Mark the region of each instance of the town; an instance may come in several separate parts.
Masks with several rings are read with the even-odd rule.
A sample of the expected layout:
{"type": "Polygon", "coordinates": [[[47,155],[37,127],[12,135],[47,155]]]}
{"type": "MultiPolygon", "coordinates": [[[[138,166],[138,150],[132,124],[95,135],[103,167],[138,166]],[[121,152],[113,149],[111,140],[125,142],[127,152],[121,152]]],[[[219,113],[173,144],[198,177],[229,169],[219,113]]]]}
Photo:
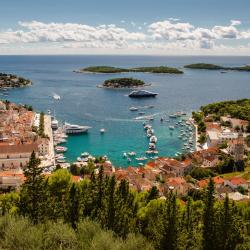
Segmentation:
{"type": "Polygon", "coordinates": [[[54,151],[54,148],[58,142],[58,130],[55,134],[52,130],[51,116],[34,112],[31,107],[23,106],[14,104],[7,101],[0,101],[0,188],[1,192],[6,192],[14,189],[18,189],[25,180],[23,169],[28,163],[32,152],[34,151],[37,157],[41,160],[40,167],[44,169],[44,175],[48,176],[54,171],[59,168],[67,168],[72,174],[72,179],[77,182],[85,178],[89,178],[92,171],[97,173],[102,165],[105,175],[111,176],[115,175],[117,181],[127,180],[131,189],[139,191],[149,191],[152,187],[156,187],[162,197],[171,190],[175,191],[180,198],[203,189],[207,186],[209,178],[212,177],[215,184],[216,194],[219,199],[224,199],[227,193],[229,198],[236,201],[249,199],[250,183],[249,150],[249,121],[228,116],[221,116],[215,121],[212,114],[207,114],[202,117],[200,112],[194,112],[191,121],[194,125],[196,129],[196,151],[173,158],[163,157],[158,157],[148,162],[144,166],[136,167],[120,168],[113,166],[111,162],[105,157],[92,157],[86,162],[77,162],[70,165],[59,161],[54,151]]]}

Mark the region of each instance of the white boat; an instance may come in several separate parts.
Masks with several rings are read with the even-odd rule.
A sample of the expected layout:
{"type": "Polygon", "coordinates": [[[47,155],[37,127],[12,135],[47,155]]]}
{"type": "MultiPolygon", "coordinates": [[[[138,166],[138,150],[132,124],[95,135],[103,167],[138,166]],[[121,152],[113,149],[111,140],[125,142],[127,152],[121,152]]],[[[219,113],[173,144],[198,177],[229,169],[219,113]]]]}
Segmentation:
{"type": "Polygon", "coordinates": [[[51,111],[49,110],[47,110],[48,115],[52,114],[51,113],[51,111]]]}
{"type": "Polygon", "coordinates": [[[58,120],[54,119],[51,121],[51,128],[53,129],[57,129],[59,127],[59,123],[58,120]]]}
{"type": "Polygon", "coordinates": [[[62,152],[66,152],[67,150],[67,148],[66,147],[58,146],[56,147],[55,148],[56,152],[60,152],[58,153],[62,152]]]}
{"type": "Polygon", "coordinates": [[[176,128],[173,126],[169,126],[170,131],[171,130],[174,130],[176,128]]]}
{"type": "Polygon", "coordinates": [[[152,143],[156,143],[157,141],[157,137],[155,136],[151,136],[150,139],[151,144],[152,143]]]}
{"type": "Polygon", "coordinates": [[[86,126],[82,126],[74,124],[65,123],[64,128],[66,134],[74,134],[85,133],[89,131],[87,130],[91,127],[86,126]]]}
{"type": "Polygon", "coordinates": [[[100,133],[105,133],[106,131],[103,127],[101,130],[100,128],[100,133]]]}
{"type": "Polygon", "coordinates": [[[155,150],[156,148],[155,144],[153,143],[149,143],[149,149],[151,150],[155,150]]]}
{"type": "Polygon", "coordinates": [[[87,152],[85,152],[80,155],[85,158],[88,157],[89,157],[90,154],[87,152]]]}
{"type": "Polygon", "coordinates": [[[127,157],[127,153],[123,153],[123,157],[126,158],[127,157]]]}
{"type": "Polygon", "coordinates": [[[130,156],[135,156],[136,154],[136,152],[128,152],[127,154],[130,156]]]}
{"type": "Polygon", "coordinates": [[[138,111],[138,108],[136,107],[130,107],[129,110],[132,111],[138,111]]]}
{"type": "Polygon", "coordinates": [[[135,159],[138,161],[143,161],[147,160],[147,157],[139,157],[135,159]]]}
{"type": "Polygon", "coordinates": [[[53,97],[55,100],[60,100],[61,98],[58,94],[54,94],[53,97]]]}
{"type": "Polygon", "coordinates": [[[139,98],[146,97],[156,97],[154,96],[158,95],[158,93],[154,93],[149,91],[143,90],[134,90],[136,91],[132,91],[129,95],[129,97],[139,98]]]}

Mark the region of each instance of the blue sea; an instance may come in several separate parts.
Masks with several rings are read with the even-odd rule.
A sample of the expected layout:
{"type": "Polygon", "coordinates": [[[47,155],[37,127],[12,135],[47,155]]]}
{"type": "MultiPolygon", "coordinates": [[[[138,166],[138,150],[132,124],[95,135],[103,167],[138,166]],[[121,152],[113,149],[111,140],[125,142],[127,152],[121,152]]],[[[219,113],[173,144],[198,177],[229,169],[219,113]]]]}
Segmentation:
{"type": "Polygon", "coordinates": [[[153,105],[153,109],[140,109],[148,115],[154,115],[155,120],[151,122],[158,140],[157,148],[160,156],[173,156],[182,149],[183,143],[178,137],[180,130],[176,129],[171,133],[169,126],[174,125],[176,121],[160,122],[160,118],[179,111],[183,111],[190,115],[192,111],[197,110],[201,106],[212,102],[250,97],[250,73],[244,72],[230,72],[223,74],[217,71],[183,69],[183,65],[200,62],[211,63],[227,66],[237,66],[250,64],[250,57],[198,57],[178,56],[174,57],[152,56],[95,56],[0,56],[0,72],[13,73],[31,79],[34,84],[30,87],[9,90],[8,96],[0,96],[13,102],[32,105],[35,110],[45,112],[49,109],[56,114],[56,118],[62,122],[67,122],[91,126],[88,134],[70,136],[65,146],[69,148],[65,155],[70,162],[74,161],[81,153],[86,151],[95,156],[107,155],[115,166],[125,167],[129,165],[137,165],[135,159],[130,163],[122,156],[124,152],[136,151],[138,157],[144,156],[148,146],[148,139],[143,128],[142,122],[134,119],[139,116],[138,112],[131,112],[128,108],[132,106],[141,107],[153,105]],[[177,67],[184,70],[184,74],[180,75],[137,73],[107,74],[79,74],[72,71],[80,68],[94,65],[107,65],[121,67],[154,66],[163,65],[177,67]],[[96,88],[105,80],[114,77],[133,77],[141,79],[152,85],[146,89],[160,93],[156,98],[140,99],[132,99],[128,97],[130,90],[115,90],[96,88]],[[54,93],[61,96],[61,101],[55,101],[52,97],[54,93]],[[100,135],[100,128],[105,128],[107,132],[100,135]]]}

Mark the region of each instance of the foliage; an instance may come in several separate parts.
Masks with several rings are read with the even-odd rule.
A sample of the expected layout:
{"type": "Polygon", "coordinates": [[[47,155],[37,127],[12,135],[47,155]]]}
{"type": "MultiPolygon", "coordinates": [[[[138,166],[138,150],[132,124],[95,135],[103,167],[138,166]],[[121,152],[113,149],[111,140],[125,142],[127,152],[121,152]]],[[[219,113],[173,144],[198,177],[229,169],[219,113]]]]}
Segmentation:
{"type": "Polygon", "coordinates": [[[215,173],[209,169],[204,168],[200,167],[195,167],[190,173],[191,176],[195,179],[200,180],[208,177],[212,177],[215,176],[215,173]]]}
{"type": "Polygon", "coordinates": [[[240,99],[242,100],[230,101],[216,102],[216,103],[205,105],[207,106],[202,106],[201,109],[205,116],[206,115],[211,114],[215,114],[220,117],[223,116],[229,115],[233,118],[236,118],[250,121],[250,99],[240,99]]]}
{"type": "Polygon", "coordinates": [[[142,80],[131,78],[112,78],[114,79],[109,79],[104,81],[103,85],[104,87],[115,88],[125,88],[136,87],[145,85],[145,84],[142,80]]]}
{"type": "Polygon", "coordinates": [[[164,73],[177,74],[181,74],[184,73],[180,70],[176,68],[164,66],[148,67],[140,67],[127,69],[125,68],[121,68],[109,66],[91,66],[93,67],[88,67],[80,70],[80,72],[84,72],[101,73],[115,73],[134,72],[139,72],[158,73],[164,73]]]}

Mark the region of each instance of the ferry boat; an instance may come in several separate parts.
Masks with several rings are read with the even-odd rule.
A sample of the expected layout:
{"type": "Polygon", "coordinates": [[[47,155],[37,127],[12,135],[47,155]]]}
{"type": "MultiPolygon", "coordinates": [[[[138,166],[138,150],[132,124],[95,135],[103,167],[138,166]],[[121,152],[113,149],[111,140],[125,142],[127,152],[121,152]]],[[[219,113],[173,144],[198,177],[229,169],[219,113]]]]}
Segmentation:
{"type": "Polygon", "coordinates": [[[74,124],[65,123],[64,128],[66,134],[74,134],[85,133],[89,131],[87,130],[91,127],[86,126],[82,126],[74,124]]]}
{"type": "Polygon", "coordinates": [[[129,95],[129,97],[137,98],[146,97],[154,97],[158,95],[158,93],[156,93],[144,90],[136,90],[132,91],[129,95]]]}

